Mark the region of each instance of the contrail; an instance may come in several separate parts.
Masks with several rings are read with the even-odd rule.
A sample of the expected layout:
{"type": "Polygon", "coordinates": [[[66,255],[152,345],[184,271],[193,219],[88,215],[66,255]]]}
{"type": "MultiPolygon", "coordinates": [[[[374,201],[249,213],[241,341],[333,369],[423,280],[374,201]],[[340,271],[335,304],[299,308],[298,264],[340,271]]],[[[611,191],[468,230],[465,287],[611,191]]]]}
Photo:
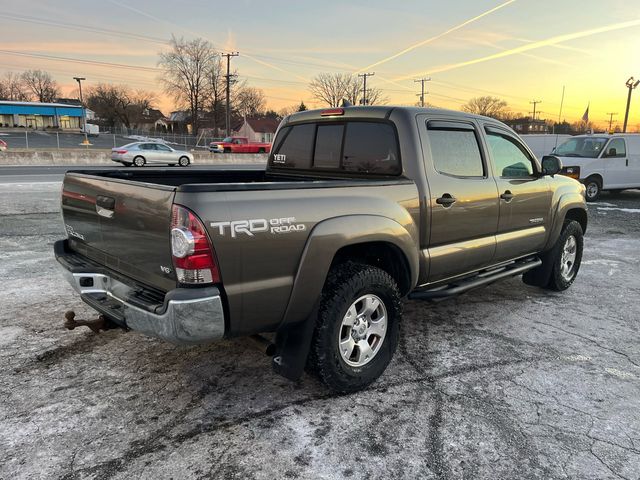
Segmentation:
{"type": "Polygon", "coordinates": [[[415,49],[433,42],[478,20],[490,14],[507,6],[516,1],[517,0],[509,0],[483,13],[474,17],[439,34],[410,46],[399,52],[391,56],[369,65],[358,70],[353,73],[360,73],[364,71],[369,70],[377,66],[395,59],[415,49]]]}
{"type": "MultiPolygon", "coordinates": [[[[627,28],[634,27],[640,25],[640,19],[613,24],[589,30],[556,36],[548,39],[530,43],[522,46],[487,56],[454,64],[440,66],[428,70],[429,74],[439,73],[492,60],[498,59],[548,46],[553,46],[557,44],[594,35],[627,28]]],[[[428,72],[418,72],[412,74],[399,77],[394,79],[394,81],[401,81],[425,74],[428,72]]]]}

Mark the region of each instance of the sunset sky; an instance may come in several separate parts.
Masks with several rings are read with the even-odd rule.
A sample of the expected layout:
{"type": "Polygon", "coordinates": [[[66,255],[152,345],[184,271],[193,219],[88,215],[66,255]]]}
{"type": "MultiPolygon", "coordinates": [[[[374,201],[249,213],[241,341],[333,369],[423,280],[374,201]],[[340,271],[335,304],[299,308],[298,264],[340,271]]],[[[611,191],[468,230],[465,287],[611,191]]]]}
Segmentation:
{"type": "MultiPolygon", "coordinates": [[[[87,83],[110,82],[158,92],[160,106],[166,115],[173,107],[172,101],[161,94],[157,56],[172,34],[189,38],[198,36],[208,39],[221,51],[236,50],[241,54],[232,63],[249,85],[264,89],[269,107],[277,109],[304,101],[310,108],[323,106],[313,100],[306,85],[318,72],[376,72],[368,83],[383,90],[391,104],[415,104],[419,88],[413,79],[430,75],[427,101],[434,106],[457,109],[473,96],[492,95],[505,99],[513,112],[528,113],[531,99],[541,100],[542,118],[558,119],[562,87],[566,87],[563,118],[571,122],[579,119],[590,102],[590,120],[604,126],[608,111],[619,113],[613,120],[622,125],[627,93],[624,83],[631,75],[640,78],[640,3],[627,0],[516,0],[384,1],[378,0],[266,1],[238,0],[234,2],[143,0],[62,1],[50,0],[0,0],[0,72],[38,68],[49,71],[70,95],[75,88],[71,76],[86,76],[87,83]]],[[[640,124],[640,87],[634,93],[629,125],[635,130],[640,124]]]]}

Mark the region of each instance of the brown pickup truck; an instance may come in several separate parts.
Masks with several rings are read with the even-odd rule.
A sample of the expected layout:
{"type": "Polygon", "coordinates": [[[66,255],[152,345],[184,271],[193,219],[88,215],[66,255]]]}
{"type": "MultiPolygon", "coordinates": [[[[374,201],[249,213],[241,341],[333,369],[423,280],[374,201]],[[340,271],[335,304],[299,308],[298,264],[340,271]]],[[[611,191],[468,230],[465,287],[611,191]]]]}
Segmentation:
{"type": "Polygon", "coordinates": [[[118,326],[182,343],[201,343],[229,337],[276,333],[270,347],[273,369],[289,378],[298,378],[306,367],[335,391],[353,391],[366,387],[382,374],[396,350],[403,297],[428,300],[444,299],[504,278],[521,275],[526,283],[553,290],[567,289],[578,275],[587,221],[583,184],[558,174],[563,166],[557,157],[545,157],[541,164],[512,130],[493,119],[452,111],[397,107],[349,107],[296,113],[284,119],[277,132],[266,170],[116,170],[67,173],[63,184],[62,209],[68,238],[55,243],[55,254],[72,286],[86,303],[102,314],[102,328],[118,326]]]}

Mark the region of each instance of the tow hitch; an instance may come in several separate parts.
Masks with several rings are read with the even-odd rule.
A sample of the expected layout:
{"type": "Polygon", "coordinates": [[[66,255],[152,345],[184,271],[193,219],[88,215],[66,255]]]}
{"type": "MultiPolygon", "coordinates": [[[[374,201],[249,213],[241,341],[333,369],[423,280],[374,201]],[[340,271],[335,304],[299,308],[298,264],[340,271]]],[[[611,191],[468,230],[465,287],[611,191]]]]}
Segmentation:
{"type": "Polygon", "coordinates": [[[64,314],[65,318],[64,327],[69,330],[73,330],[77,327],[85,326],[92,330],[96,334],[100,332],[100,330],[107,330],[108,328],[107,321],[103,315],[99,315],[97,319],[91,320],[76,320],[75,317],[76,315],[74,311],[68,311],[64,314]]]}

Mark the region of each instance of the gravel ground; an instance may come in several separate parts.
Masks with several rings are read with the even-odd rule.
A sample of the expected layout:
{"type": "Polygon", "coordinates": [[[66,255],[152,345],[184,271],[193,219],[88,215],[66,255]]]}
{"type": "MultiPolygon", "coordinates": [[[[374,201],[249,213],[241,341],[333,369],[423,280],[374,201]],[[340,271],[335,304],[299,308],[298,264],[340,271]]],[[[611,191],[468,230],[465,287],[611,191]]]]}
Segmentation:
{"type": "Polygon", "coordinates": [[[572,289],[560,294],[544,292],[512,279],[436,305],[408,301],[399,350],[385,375],[369,390],[348,396],[329,395],[315,379],[307,376],[295,384],[273,374],[268,360],[242,339],[198,347],[177,347],[134,333],[110,331],[96,335],[84,330],[65,331],[61,327],[64,311],[72,307],[82,319],[92,315],[64,282],[52,256],[52,243],[63,235],[58,210],[59,183],[34,184],[0,184],[0,278],[4,278],[0,306],[0,478],[119,478],[252,478],[511,479],[515,478],[638,479],[640,474],[640,279],[640,190],[611,195],[590,206],[590,223],[582,270],[572,289]]]}

